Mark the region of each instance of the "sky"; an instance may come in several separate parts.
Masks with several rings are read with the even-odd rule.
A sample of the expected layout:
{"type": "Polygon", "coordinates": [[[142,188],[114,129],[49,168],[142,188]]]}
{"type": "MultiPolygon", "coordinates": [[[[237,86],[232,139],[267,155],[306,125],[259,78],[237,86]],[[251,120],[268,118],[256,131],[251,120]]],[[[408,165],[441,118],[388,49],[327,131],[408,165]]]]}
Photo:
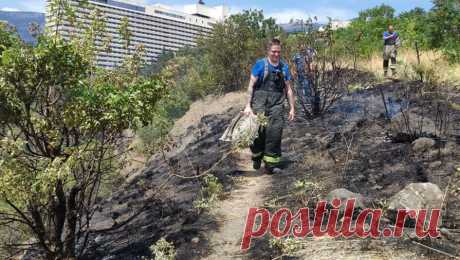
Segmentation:
{"type": "MultiPolygon", "coordinates": [[[[262,9],[265,15],[276,19],[278,23],[283,23],[288,22],[291,18],[296,19],[306,19],[310,17],[317,16],[320,21],[327,21],[327,16],[333,19],[346,20],[356,17],[361,10],[373,7],[383,3],[393,7],[399,12],[405,11],[419,7],[429,10],[432,6],[431,0],[308,0],[304,1],[300,0],[250,0],[242,1],[220,0],[204,0],[205,4],[212,5],[218,5],[225,4],[229,6],[232,13],[236,13],[246,9],[262,9]]],[[[45,0],[0,0],[0,10],[15,11],[33,11],[44,12],[45,0]]],[[[133,0],[145,4],[150,4],[159,3],[173,6],[178,9],[187,4],[194,4],[198,0],[133,0]]]]}

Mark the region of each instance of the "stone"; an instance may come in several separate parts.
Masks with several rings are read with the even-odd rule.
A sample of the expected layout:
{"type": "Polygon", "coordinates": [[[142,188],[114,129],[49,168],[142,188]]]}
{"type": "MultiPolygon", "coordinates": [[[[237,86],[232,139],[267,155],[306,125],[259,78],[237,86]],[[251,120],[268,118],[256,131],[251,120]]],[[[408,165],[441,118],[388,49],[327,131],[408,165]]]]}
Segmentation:
{"type": "MultiPolygon", "coordinates": [[[[388,215],[390,219],[395,220],[398,209],[414,210],[425,209],[429,210],[434,209],[438,209],[442,207],[443,197],[443,193],[440,188],[436,185],[432,183],[411,183],[402,190],[389,199],[390,202],[388,208],[388,215]]],[[[412,220],[409,222],[413,224],[412,220]]]]}
{"type": "Polygon", "coordinates": [[[199,243],[200,242],[200,238],[199,237],[195,237],[191,239],[191,242],[195,244],[199,243]]]}
{"type": "Polygon", "coordinates": [[[411,183],[402,190],[393,196],[390,200],[389,209],[427,209],[440,208],[442,203],[443,195],[442,191],[436,184],[430,183],[411,183]]]}
{"type": "Polygon", "coordinates": [[[344,213],[346,205],[346,200],[355,198],[355,208],[363,209],[366,208],[365,205],[365,201],[364,197],[360,194],[358,193],[354,193],[344,188],[339,188],[341,189],[336,189],[332,191],[326,196],[326,200],[330,203],[333,199],[337,198],[341,200],[341,204],[340,211],[341,214],[344,213]]]}
{"type": "Polygon", "coordinates": [[[435,141],[434,140],[430,138],[422,137],[423,138],[419,138],[412,142],[412,149],[417,153],[421,153],[425,152],[429,150],[435,145],[435,141]]]}
{"type": "Polygon", "coordinates": [[[440,161],[436,161],[434,162],[433,162],[429,164],[429,168],[432,169],[439,168],[442,164],[442,162],[440,161]]]}

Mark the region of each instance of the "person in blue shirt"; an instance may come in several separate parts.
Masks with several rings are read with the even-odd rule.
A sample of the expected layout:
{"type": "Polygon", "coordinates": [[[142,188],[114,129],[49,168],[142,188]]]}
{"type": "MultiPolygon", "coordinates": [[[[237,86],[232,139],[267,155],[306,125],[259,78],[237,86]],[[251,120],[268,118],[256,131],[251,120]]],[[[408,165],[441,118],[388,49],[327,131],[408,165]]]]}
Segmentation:
{"type": "Polygon", "coordinates": [[[388,70],[389,62],[391,59],[391,63],[392,77],[396,76],[396,65],[397,49],[399,48],[400,44],[399,33],[395,32],[393,26],[389,24],[388,29],[388,31],[383,32],[384,48],[383,55],[383,59],[384,77],[388,77],[388,70]]]}
{"type": "Polygon", "coordinates": [[[263,160],[265,167],[266,173],[270,174],[275,173],[280,173],[281,149],[281,143],[285,112],[284,105],[285,98],[287,95],[290,107],[287,120],[292,121],[295,115],[294,101],[294,96],[291,84],[291,76],[288,65],[285,61],[281,60],[281,42],[277,39],[272,39],[268,45],[267,50],[267,57],[258,60],[252,68],[248,90],[248,97],[247,104],[244,110],[244,114],[264,114],[268,119],[268,123],[260,128],[258,136],[250,147],[252,154],[253,165],[254,169],[259,169],[263,160]]]}

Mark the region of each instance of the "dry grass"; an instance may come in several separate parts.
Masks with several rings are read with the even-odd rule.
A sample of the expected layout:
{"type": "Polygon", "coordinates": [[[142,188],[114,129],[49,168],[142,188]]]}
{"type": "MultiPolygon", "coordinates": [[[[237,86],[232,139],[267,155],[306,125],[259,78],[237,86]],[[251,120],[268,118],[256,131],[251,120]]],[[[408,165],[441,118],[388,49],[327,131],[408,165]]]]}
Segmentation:
{"type": "Polygon", "coordinates": [[[303,163],[307,168],[307,169],[318,170],[326,170],[330,169],[334,166],[334,162],[326,152],[321,152],[317,153],[309,153],[304,156],[303,163]]]}
{"type": "Polygon", "coordinates": [[[217,96],[211,95],[202,100],[194,102],[184,116],[179,119],[175,122],[174,126],[170,133],[174,136],[180,136],[184,134],[187,128],[187,127],[198,124],[203,116],[214,114],[218,114],[223,113],[227,110],[233,107],[239,107],[242,109],[244,109],[245,102],[247,101],[246,92],[232,92],[222,96],[217,96]]]}
{"type": "MultiPolygon", "coordinates": [[[[415,50],[411,49],[401,49],[398,54],[398,64],[397,66],[399,78],[414,80],[420,78],[416,71],[418,69],[428,74],[429,80],[437,81],[437,83],[449,83],[452,85],[460,85],[460,64],[449,64],[440,52],[432,51],[422,51],[421,53],[420,60],[421,66],[418,66],[417,56],[415,50]]],[[[361,70],[372,72],[378,80],[383,80],[382,54],[376,52],[370,59],[359,61],[358,66],[361,70]]]]}

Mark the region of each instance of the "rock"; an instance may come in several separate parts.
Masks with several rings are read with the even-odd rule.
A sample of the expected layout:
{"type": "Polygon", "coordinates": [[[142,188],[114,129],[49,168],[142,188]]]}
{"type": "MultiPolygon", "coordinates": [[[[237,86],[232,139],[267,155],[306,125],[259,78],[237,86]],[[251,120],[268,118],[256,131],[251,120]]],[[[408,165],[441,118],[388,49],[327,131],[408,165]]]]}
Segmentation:
{"type": "Polygon", "coordinates": [[[342,188],[338,189],[336,189],[332,191],[326,196],[326,200],[330,203],[333,199],[337,198],[341,200],[340,213],[344,213],[346,205],[346,200],[355,198],[355,209],[357,208],[362,209],[366,208],[365,206],[365,202],[364,198],[361,194],[357,193],[354,193],[346,189],[342,188]]]}
{"type": "Polygon", "coordinates": [[[417,153],[422,153],[427,151],[432,148],[435,144],[435,142],[433,139],[429,138],[421,137],[423,138],[419,138],[412,142],[412,149],[417,153]]]}
{"type": "Polygon", "coordinates": [[[195,244],[199,243],[200,241],[199,237],[195,237],[191,239],[191,242],[195,244]]]}
{"type": "MultiPolygon", "coordinates": [[[[395,220],[398,209],[415,210],[422,209],[426,209],[428,210],[441,208],[443,199],[443,193],[440,188],[436,185],[432,183],[411,183],[402,190],[390,198],[390,202],[388,207],[389,219],[395,220]]],[[[413,225],[413,221],[409,221],[405,224],[413,225]]]]}
{"type": "Polygon", "coordinates": [[[440,188],[436,185],[432,183],[411,183],[391,198],[389,206],[390,209],[430,209],[442,207],[441,206],[443,194],[440,188]]]}
{"type": "Polygon", "coordinates": [[[430,169],[439,168],[442,164],[442,162],[440,161],[437,161],[430,163],[429,166],[430,169]]]}
{"type": "Polygon", "coordinates": [[[445,228],[440,228],[440,230],[439,230],[442,235],[449,239],[450,238],[454,235],[447,229],[445,228]]]}

